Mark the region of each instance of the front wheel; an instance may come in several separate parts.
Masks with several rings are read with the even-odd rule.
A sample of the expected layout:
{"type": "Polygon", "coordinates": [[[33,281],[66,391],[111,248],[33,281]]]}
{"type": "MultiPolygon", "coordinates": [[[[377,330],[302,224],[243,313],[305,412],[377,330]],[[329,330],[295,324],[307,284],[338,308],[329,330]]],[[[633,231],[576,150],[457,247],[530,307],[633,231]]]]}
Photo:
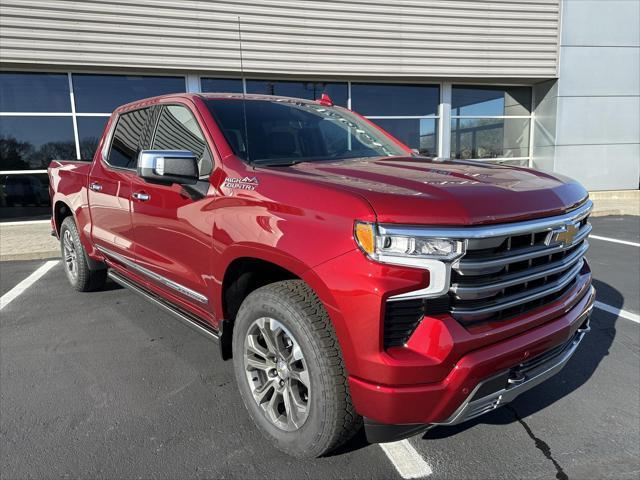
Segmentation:
{"type": "Polygon", "coordinates": [[[63,220],[60,229],[60,239],[62,260],[63,260],[65,272],[70,283],[78,291],[83,292],[97,290],[103,287],[106,281],[107,275],[107,269],[91,270],[89,267],[85,251],[80,240],[80,237],[73,217],[69,216],[63,220]]]}
{"type": "Polygon", "coordinates": [[[288,454],[298,457],[317,457],[329,452],[348,440],[362,426],[362,419],[355,413],[349,393],[342,357],[329,317],[317,296],[302,280],[288,280],[261,287],[250,294],[243,302],[238,312],[233,332],[234,369],[243,401],[255,423],[265,436],[278,448],[288,454]]]}

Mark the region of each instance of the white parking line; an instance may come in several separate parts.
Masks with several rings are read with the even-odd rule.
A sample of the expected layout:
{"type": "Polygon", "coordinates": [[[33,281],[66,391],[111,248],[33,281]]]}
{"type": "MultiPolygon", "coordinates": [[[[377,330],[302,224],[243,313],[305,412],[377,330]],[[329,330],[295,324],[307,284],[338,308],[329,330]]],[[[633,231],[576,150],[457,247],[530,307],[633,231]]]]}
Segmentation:
{"type": "Polygon", "coordinates": [[[0,311],[25,291],[50,270],[54,266],[59,263],[58,259],[46,262],[37,269],[26,278],[19,283],[10,290],[0,297],[0,311]]]}
{"type": "Polygon", "coordinates": [[[402,441],[380,444],[381,448],[390,460],[400,475],[405,479],[414,479],[427,477],[432,474],[432,469],[417,451],[413,447],[407,439],[402,441]]]}
{"type": "Polygon", "coordinates": [[[640,323],[640,315],[608,305],[598,301],[595,301],[594,306],[599,309],[613,314],[637,323],[640,323]]]}
{"type": "Polygon", "coordinates": [[[594,235],[589,235],[589,239],[593,239],[611,242],[626,245],[638,247],[640,247],[640,243],[633,242],[624,240],[614,239],[616,238],[605,237],[594,235]]]}

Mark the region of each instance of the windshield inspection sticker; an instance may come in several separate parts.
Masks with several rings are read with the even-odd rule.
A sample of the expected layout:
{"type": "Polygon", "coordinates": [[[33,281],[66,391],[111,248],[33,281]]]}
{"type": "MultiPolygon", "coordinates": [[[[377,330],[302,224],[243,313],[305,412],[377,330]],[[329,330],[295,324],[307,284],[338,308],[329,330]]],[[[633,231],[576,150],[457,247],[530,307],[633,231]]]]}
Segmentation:
{"type": "Polygon", "coordinates": [[[254,191],[259,184],[257,177],[253,177],[235,178],[229,177],[223,182],[223,187],[234,189],[247,190],[254,191]]]}

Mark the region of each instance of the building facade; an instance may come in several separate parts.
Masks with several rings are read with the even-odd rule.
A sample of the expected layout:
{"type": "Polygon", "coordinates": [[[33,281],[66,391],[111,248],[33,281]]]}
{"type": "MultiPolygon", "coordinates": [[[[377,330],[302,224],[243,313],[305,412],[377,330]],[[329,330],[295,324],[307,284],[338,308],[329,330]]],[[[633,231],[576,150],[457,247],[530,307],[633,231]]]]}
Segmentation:
{"type": "Polygon", "coordinates": [[[640,0],[345,0],[255,0],[247,3],[240,0],[113,0],[107,1],[3,0],[0,11],[0,214],[3,219],[46,215],[48,196],[45,169],[52,159],[90,159],[111,111],[120,104],[150,96],[174,92],[220,91],[274,94],[315,99],[326,91],[336,103],[360,112],[424,155],[516,164],[558,172],[577,178],[591,190],[638,189],[640,174],[640,0]]]}

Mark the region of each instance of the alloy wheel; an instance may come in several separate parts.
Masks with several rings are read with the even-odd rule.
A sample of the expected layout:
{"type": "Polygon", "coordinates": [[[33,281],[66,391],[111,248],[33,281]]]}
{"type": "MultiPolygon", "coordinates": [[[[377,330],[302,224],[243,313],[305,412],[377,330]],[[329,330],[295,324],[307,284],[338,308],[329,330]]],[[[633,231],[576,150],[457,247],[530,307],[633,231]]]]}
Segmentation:
{"type": "Polygon", "coordinates": [[[278,428],[287,431],[295,431],[302,427],[309,414],[309,405],[310,385],[308,369],[300,346],[288,329],[280,322],[272,318],[263,317],[254,321],[249,328],[245,339],[244,364],[247,379],[254,399],[261,408],[267,419],[278,428]]]}

